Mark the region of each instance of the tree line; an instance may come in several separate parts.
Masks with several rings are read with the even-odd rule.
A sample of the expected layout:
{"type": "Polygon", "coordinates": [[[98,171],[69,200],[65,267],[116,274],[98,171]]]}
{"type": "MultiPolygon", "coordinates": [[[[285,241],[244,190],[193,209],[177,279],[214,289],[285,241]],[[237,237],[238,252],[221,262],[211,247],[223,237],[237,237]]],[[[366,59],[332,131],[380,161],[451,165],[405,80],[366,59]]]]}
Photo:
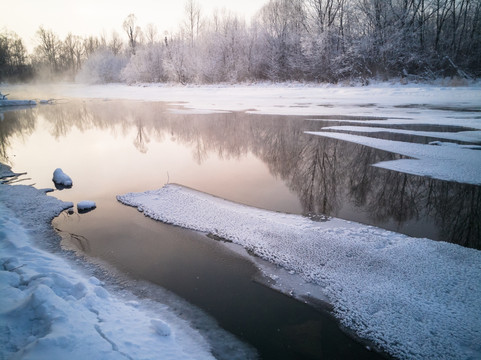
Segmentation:
{"type": "Polygon", "coordinates": [[[62,40],[51,30],[40,27],[36,34],[38,46],[28,55],[21,39],[12,32],[0,33],[0,80],[16,77],[23,79],[35,75],[49,78],[65,78],[93,82],[157,82],[206,83],[257,81],[304,81],[327,82],[353,81],[365,83],[372,79],[404,78],[410,80],[427,80],[441,77],[478,78],[481,74],[481,0],[270,0],[248,21],[228,11],[218,11],[206,16],[196,0],[186,0],[184,21],[176,32],[160,34],[154,23],[140,29],[133,13],[124,20],[120,35],[116,30],[108,36],[92,36],[85,38],[69,34],[62,40]]]}

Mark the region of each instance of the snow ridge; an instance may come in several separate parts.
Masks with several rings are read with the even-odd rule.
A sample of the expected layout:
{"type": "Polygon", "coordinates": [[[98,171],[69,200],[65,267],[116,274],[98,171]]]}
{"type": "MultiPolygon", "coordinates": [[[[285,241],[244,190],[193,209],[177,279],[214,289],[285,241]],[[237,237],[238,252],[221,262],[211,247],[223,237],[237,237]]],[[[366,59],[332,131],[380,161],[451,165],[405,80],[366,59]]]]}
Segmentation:
{"type": "Polygon", "coordinates": [[[359,336],[374,342],[380,348],[400,359],[457,358],[472,359],[481,357],[481,287],[481,252],[452,244],[411,237],[373,227],[337,219],[321,223],[299,216],[266,211],[234,203],[178,185],[170,184],[156,190],[117,196],[119,202],[136,207],[146,215],[154,219],[195,230],[212,233],[241,245],[258,256],[301,276],[305,279],[322,287],[334,306],[334,312],[344,325],[357,332],[359,336]]]}

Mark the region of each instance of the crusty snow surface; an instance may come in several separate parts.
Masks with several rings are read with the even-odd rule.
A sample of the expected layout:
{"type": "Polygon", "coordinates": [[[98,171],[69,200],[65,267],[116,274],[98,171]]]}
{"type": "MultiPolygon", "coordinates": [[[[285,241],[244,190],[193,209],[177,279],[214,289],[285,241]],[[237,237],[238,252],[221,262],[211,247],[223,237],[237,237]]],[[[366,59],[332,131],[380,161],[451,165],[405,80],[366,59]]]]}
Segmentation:
{"type": "Polygon", "coordinates": [[[117,199],[125,204],[136,207],[147,216],[168,223],[217,235],[240,245],[262,258],[300,275],[305,279],[322,287],[333,305],[335,314],[343,324],[364,338],[374,342],[379,347],[399,359],[481,359],[481,252],[452,244],[411,237],[373,227],[333,218],[326,222],[316,222],[304,217],[262,210],[234,203],[178,185],[170,184],[158,190],[120,195],[117,199]]]}
{"type": "Polygon", "coordinates": [[[413,159],[404,159],[382,162],[373,165],[395,171],[430,177],[437,179],[477,185],[481,185],[481,151],[477,149],[466,148],[460,145],[452,144],[449,146],[443,146],[431,144],[422,144],[380,139],[357,135],[333,132],[306,132],[309,134],[332,138],[346,141],[411,157],[413,159]]]}

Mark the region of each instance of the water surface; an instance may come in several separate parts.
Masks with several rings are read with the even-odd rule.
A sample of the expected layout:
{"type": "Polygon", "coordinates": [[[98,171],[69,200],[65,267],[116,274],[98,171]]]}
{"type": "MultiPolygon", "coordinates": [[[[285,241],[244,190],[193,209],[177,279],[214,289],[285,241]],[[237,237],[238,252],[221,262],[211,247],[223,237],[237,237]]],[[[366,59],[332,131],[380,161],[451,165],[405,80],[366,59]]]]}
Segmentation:
{"type": "MultiPolygon", "coordinates": [[[[233,201],[271,210],[312,216],[328,215],[369,224],[415,236],[451,242],[480,249],[480,187],[434,180],[373,167],[373,163],[401,158],[402,156],[353,144],[306,134],[337,123],[310,120],[300,117],[247,114],[240,112],[203,115],[173,114],[165,103],[130,101],[72,101],[59,104],[4,111],[0,123],[0,156],[18,171],[28,171],[29,182],[40,188],[52,187],[52,172],[59,166],[73,178],[73,188],[53,192],[54,196],[66,201],[94,200],[98,208],[86,214],[63,214],[54,221],[54,226],[67,237],[63,245],[93,259],[101,259],[134,280],[145,280],[169,289],[214,316],[221,326],[257,348],[263,358],[282,359],[376,358],[380,356],[345,334],[331,317],[293,299],[278,293],[254,281],[256,269],[251,262],[203,234],[163,224],[146,218],[134,209],[122,205],[114,199],[117,194],[155,189],[171,181],[233,201]]],[[[417,139],[411,141],[429,141],[433,139],[417,139]]]]}

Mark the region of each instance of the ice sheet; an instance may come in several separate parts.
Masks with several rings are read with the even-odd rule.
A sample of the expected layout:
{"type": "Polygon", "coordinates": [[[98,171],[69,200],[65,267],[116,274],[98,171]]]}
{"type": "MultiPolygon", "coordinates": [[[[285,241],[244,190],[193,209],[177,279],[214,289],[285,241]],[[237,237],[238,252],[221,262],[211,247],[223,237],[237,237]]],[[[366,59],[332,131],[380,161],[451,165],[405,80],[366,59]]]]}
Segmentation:
{"type": "Polygon", "coordinates": [[[373,165],[380,167],[396,171],[402,172],[444,180],[477,185],[481,184],[481,153],[479,150],[466,148],[455,146],[442,146],[412,143],[380,139],[363,136],[342,133],[328,132],[306,132],[310,134],[342,140],[351,142],[370,147],[403,155],[414,158],[415,159],[403,159],[378,163],[373,165]]]}

